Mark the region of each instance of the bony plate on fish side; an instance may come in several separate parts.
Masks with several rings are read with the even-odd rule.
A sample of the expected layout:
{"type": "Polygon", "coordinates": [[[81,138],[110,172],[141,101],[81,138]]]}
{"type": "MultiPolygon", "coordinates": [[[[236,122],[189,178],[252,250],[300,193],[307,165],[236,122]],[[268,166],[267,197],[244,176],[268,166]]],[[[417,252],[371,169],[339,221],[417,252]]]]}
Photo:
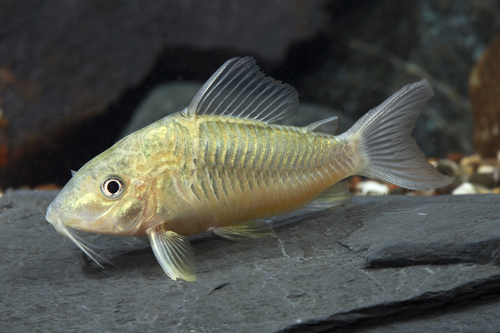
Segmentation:
{"type": "Polygon", "coordinates": [[[173,280],[196,281],[195,257],[187,237],[209,231],[227,239],[237,241],[267,236],[273,232],[264,219],[300,210],[321,210],[343,204],[351,200],[351,194],[341,180],[352,175],[361,175],[390,182],[406,188],[422,190],[448,185],[452,179],[439,173],[429,164],[411,136],[417,118],[424,111],[426,103],[433,95],[433,89],[426,80],[405,86],[359,120],[345,133],[336,136],[340,121],[333,117],[303,127],[283,126],[274,123],[290,117],[298,112],[298,94],[292,86],[265,76],[251,57],[231,59],[221,66],[203,86],[184,110],[166,117],[127,136],[90,161],[77,171],[47,209],[46,219],[62,234],[70,239],[99,265],[97,254],[70,231],[74,230],[123,236],[148,236],[155,256],[166,274],[173,280]]]}

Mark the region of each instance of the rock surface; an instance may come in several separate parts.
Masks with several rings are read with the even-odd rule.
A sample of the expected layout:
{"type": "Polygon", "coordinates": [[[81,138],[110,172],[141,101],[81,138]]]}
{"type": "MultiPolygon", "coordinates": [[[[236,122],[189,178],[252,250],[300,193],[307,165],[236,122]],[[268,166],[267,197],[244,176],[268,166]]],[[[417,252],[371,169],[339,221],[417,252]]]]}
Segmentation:
{"type": "Polygon", "coordinates": [[[356,197],[347,206],[307,215],[295,215],[276,220],[275,236],[239,243],[232,243],[206,235],[194,237],[192,241],[198,265],[198,282],[192,283],[170,281],[163,273],[147,243],[139,239],[85,234],[84,239],[104,248],[97,250],[116,265],[100,269],[69,241],[62,238],[44,218],[46,207],[58,192],[15,191],[5,193],[0,200],[0,326],[3,331],[27,331],[40,330],[56,332],[137,331],[202,332],[254,332],[258,331],[315,332],[328,330],[415,331],[479,331],[496,331],[500,325],[500,270],[498,256],[500,252],[500,196],[491,195],[423,197],[394,196],[386,197],[356,197]]]}

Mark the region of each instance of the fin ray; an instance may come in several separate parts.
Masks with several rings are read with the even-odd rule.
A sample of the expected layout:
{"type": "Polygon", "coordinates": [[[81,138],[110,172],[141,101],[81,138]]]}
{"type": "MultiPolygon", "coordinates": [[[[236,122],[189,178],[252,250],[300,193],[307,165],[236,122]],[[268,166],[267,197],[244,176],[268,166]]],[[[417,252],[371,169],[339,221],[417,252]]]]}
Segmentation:
{"type": "Polygon", "coordinates": [[[259,69],[253,58],[249,57],[231,59],[222,65],[202,87],[195,96],[185,112],[189,116],[193,117],[197,115],[215,115],[247,118],[269,122],[273,122],[291,117],[298,112],[298,95],[295,89],[289,85],[265,76],[259,69]]]}
{"type": "Polygon", "coordinates": [[[321,210],[325,209],[330,208],[344,204],[348,202],[352,199],[352,195],[347,186],[344,182],[339,182],[329,187],[324,191],[317,197],[307,204],[303,209],[311,211],[314,210],[321,210]]]}
{"type": "Polygon", "coordinates": [[[358,153],[362,156],[364,161],[356,172],[361,175],[389,182],[405,188],[417,190],[424,190],[441,187],[450,184],[453,179],[441,174],[429,163],[411,135],[417,119],[424,110],[427,102],[434,94],[433,89],[425,79],[419,82],[407,85],[391,96],[380,105],[370,111],[355,123],[353,127],[339,137],[358,144],[358,153]]]}
{"type": "Polygon", "coordinates": [[[186,237],[168,230],[161,226],[150,229],[147,232],[155,256],[166,274],[174,281],[180,279],[186,281],[196,281],[196,267],[194,253],[190,244],[186,237]]]}
{"type": "Polygon", "coordinates": [[[259,238],[268,236],[272,234],[272,228],[264,221],[257,220],[255,221],[249,221],[238,224],[228,226],[224,227],[213,228],[212,231],[215,234],[223,238],[228,240],[237,242],[246,240],[251,239],[259,238]]]}

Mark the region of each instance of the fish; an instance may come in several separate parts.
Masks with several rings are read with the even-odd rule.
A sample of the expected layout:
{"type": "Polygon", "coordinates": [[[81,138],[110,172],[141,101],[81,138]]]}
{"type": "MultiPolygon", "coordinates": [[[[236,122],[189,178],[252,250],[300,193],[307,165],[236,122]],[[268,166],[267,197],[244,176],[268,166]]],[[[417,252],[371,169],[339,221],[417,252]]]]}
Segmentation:
{"type": "Polygon", "coordinates": [[[347,203],[352,196],[346,184],[341,180],[354,174],[388,182],[408,189],[425,190],[449,185],[453,179],[440,173],[429,163],[411,135],[417,119],[435,92],[426,80],[406,85],[357,121],[351,128],[339,135],[340,119],[333,116],[304,127],[283,126],[275,123],[295,115],[299,108],[298,92],[292,86],[265,75],[251,56],[227,60],[205,83],[185,109],[165,117],[127,136],[91,160],[77,171],[47,208],[46,219],[59,233],[68,238],[101,267],[98,256],[73,230],[122,236],[147,236],[155,256],[166,275],[173,280],[196,281],[196,266],[194,252],[188,237],[209,231],[227,240],[240,241],[272,235],[272,229],[265,219],[300,210],[322,210],[347,203]]]}

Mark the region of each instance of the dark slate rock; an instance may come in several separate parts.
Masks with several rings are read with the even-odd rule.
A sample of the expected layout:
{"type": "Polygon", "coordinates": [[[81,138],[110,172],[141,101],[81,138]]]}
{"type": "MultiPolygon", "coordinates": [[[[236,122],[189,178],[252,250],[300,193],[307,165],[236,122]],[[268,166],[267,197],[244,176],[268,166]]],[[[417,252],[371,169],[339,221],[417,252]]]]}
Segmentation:
{"type": "Polygon", "coordinates": [[[441,310],[437,309],[413,318],[384,324],[375,327],[371,327],[366,331],[373,332],[452,332],[497,332],[500,325],[500,299],[497,291],[493,291],[492,294],[481,297],[479,301],[468,302],[457,305],[450,304],[441,310]]]}
{"type": "Polygon", "coordinates": [[[500,212],[494,208],[499,196],[493,195],[480,195],[469,197],[449,197],[449,201],[442,202],[435,200],[431,197],[418,197],[410,201],[404,197],[396,197],[386,204],[386,212],[365,222],[363,228],[339,241],[351,250],[366,257],[367,267],[401,267],[420,264],[440,264],[461,263],[500,264],[500,258],[498,254],[500,250],[500,212]]]}
{"type": "MultiPolygon", "coordinates": [[[[104,271],[87,258],[69,241],[62,238],[44,218],[46,207],[58,192],[15,191],[4,194],[0,201],[0,325],[3,331],[111,331],[132,332],[137,330],[180,332],[198,331],[231,332],[281,331],[290,332],[375,328],[380,331],[404,329],[427,332],[434,322],[443,331],[467,330],[473,323],[475,331],[492,331],[498,328],[498,301],[490,296],[500,293],[500,268],[495,260],[473,260],[463,249],[479,242],[496,238],[500,224],[498,196],[386,197],[356,197],[347,206],[308,215],[296,215],[276,220],[275,236],[239,243],[232,243],[207,235],[195,236],[192,241],[198,265],[198,281],[194,283],[169,281],[158,265],[148,244],[142,239],[83,234],[85,239],[101,247],[98,251],[117,266],[106,265],[104,271]],[[372,253],[388,258],[375,250],[401,244],[410,244],[405,254],[428,252],[426,256],[439,259],[430,262],[402,261],[390,267],[367,267],[367,258],[372,253]],[[484,321],[474,317],[476,312],[484,315],[484,321]],[[445,256],[429,251],[448,252],[445,256]]],[[[484,258],[499,250],[491,244],[484,258]]]]}

